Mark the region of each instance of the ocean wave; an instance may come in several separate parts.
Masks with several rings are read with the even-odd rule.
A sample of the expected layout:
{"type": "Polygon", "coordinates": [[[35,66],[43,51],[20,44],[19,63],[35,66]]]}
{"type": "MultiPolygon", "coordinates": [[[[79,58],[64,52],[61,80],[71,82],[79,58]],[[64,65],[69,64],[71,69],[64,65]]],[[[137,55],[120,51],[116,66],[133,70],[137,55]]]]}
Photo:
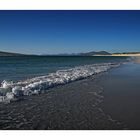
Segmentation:
{"type": "Polygon", "coordinates": [[[29,96],[35,94],[45,93],[48,89],[53,87],[55,86],[62,85],[78,80],[83,79],[92,75],[98,74],[99,73],[104,72],[111,68],[119,66],[122,63],[103,63],[99,64],[96,64],[80,66],[65,70],[59,70],[54,73],[51,73],[47,75],[33,78],[32,79],[28,79],[24,81],[20,81],[15,83],[12,81],[9,82],[4,80],[1,84],[0,89],[0,102],[5,102],[9,103],[9,102],[17,100],[23,97],[24,96],[29,96]]]}

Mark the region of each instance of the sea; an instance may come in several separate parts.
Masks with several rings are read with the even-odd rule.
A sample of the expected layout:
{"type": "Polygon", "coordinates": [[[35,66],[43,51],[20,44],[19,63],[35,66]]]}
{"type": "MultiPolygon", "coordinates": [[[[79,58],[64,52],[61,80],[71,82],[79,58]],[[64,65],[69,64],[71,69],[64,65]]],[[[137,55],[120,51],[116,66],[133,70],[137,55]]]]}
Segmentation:
{"type": "Polygon", "coordinates": [[[0,57],[0,125],[0,129],[12,129],[17,130],[22,129],[31,130],[35,129],[68,130],[108,130],[136,129],[140,129],[140,124],[139,126],[140,118],[139,104],[140,96],[139,94],[140,90],[139,86],[140,76],[140,64],[139,58],[126,57],[96,56],[21,56],[17,57],[0,57]]]}
{"type": "Polygon", "coordinates": [[[36,94],[45,93],[47,89],[52,88],[56,86],[65,84],[89,77],[89,76],[94,75],[98,73],[104,72],[110,69],[111,68],[116,67],[125,62],[129,60],[129,58],[127,57],[104,56],[8,56],[6,57],[4,56],[0,58],[0,102],[5,102],[17,99],[22,96],[36,94]]]}
{"type": "Polygon", "coordinates": [[[50,73],[56,72],[58,70],[64,70],[69,69],[74,67],[79,66],[94,64],[105,63],[125,61],[126,59],[126,57],[113,57],[109,56],[105,57],[101,56],[61,56],[20,56],[12,57],[7,56],[9,57],[0,57],[0,79],[1,83],[3,80],[12,80],[16,81],[20,80],[24,80],[28,78],[33,78],[33,77],[46,75],[50,73]]]}

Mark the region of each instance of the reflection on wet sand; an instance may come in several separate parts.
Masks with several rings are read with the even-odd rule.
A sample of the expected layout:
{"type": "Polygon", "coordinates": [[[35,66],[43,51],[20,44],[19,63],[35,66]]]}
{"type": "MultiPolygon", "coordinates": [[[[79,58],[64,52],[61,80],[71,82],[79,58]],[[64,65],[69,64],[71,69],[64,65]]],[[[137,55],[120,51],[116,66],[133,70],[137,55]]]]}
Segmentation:
{"type": "Polygon", "coordinates": [[[140,57],[133,57],[135,63],[140,63],[140,57]]]}

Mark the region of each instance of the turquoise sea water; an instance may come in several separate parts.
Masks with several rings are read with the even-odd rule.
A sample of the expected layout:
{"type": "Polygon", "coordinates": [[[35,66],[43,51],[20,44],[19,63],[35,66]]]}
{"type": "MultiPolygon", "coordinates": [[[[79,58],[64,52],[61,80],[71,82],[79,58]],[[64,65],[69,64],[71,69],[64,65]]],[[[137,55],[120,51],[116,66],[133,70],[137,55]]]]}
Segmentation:
{"type": "Polygon", "coordinates": [[[71,68],[78,66],[93,64],[98,63],[114,62],[125,61],[126,59],[126,57],[111,57],[85,56],[43,56],[22,56],[17,57],[17,56],[15,57],[0,57],[0,82],[4,80],[12,80],[14,81],[23,80],[34,77],[39,76],[45,75],[50,73],[55,72],[58,70],[63,70],[71,68]]]}

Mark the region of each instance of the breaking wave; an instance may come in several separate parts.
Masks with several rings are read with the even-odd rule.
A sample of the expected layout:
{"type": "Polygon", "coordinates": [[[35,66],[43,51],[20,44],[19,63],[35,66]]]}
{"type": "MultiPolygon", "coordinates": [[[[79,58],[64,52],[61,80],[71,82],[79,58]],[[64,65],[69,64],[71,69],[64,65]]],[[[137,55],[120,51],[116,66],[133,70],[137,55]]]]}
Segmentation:
{"type": "Polygon", "coordinates": [[[28,79],[24,81],[20,81],[15,83],[12,81],[9,82],[4,80],[1,84],[0,89],[0,102],[9,102],[17,100],[23,97],[24,96],[29,96],[35,94],[45,93],[48,89],[58,85],[63,85],[67,83],[82,79],[83,79],[92,75],[98,74],[99,73],[104,72],[111,68],[119,66],[122,63],[103,63],[99,64],[96,64],[80,66],[65,70],[59,70],[54,73],[51,73],[47,75],[33,78],[32,79],[28,79]]]}

